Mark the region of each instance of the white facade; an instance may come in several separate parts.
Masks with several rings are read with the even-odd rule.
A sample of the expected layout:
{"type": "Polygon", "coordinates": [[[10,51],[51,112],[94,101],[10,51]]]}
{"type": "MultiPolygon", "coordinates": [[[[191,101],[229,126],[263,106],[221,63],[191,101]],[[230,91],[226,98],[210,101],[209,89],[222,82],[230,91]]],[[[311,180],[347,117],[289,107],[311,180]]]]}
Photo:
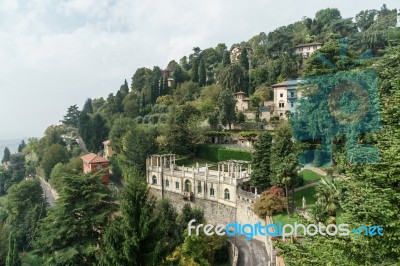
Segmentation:
{"type": "Polygon", "coordinates": [[[280,120],[287,120],[286,112],[294,112],[295,108],[298,103],[298,99],[301,95],[301,94],[297,87],[299,82],[298,80],[291,80],[272,85],[274,93],[274,115],[279,117],[280,120]]]}
{"type": "Polygon", "coordinates": [[[299,45],[294,47],[294,53],[296,54],[300,54],[304,57],[302,58],[307,58],[311,56],[315,51],[321,48],[322,44],[323,43],[307,43],[309,44],[305,44],[299,45]]]}
{"type": "Polygon", "coordinates": [[[147,182],[151,188],[161,190],[163,194],[166,191],[181,194],[183,199],[191,199],[196,198],[214,201],[232,207],[236,207],[237,186],[250,179],[251,170],[251,166],[248,162],[238,161],[229,161],[218,163],[218,170],[210,170],[208,166],[201,167],[198,165],[190,167],[178,166],[175,163],[175,154],[168,154],[166,155],[152,155],[148,157],[146,161],[147,173],[147,182]]]}
{"type": "Polygon", "coordinates": [[[249,107],[249,99],[244,92],[240,91],[235,94],[236,101],[235,110],[237,112],[244,112],[248,111],[249,107]]]}

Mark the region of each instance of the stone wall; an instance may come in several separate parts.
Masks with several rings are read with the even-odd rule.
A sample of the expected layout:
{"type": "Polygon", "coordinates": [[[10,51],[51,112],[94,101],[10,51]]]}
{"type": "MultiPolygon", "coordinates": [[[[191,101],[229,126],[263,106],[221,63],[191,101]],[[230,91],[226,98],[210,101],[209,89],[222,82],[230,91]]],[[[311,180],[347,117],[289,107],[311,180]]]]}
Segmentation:
{"type": "MultiPolygon", "coordinates": [[[[220,223],[224,224],[233,223],[235,220],[235,208],[227,206],[223,204],[213,201],[195,198],[193,202],[188,200],[184,200],[181,194],[175,193],[168,191],[164,191],[164,197],[170,200],[173,205],[177,211],[181,211],[184,205],[188,203],[193,207],[197,207],[203,210],[206,221],[211,224],[216,224],[220,223]]],[[[161,198],[161,190],[150,188],[150,192],[158,198],[161,198]]]]}

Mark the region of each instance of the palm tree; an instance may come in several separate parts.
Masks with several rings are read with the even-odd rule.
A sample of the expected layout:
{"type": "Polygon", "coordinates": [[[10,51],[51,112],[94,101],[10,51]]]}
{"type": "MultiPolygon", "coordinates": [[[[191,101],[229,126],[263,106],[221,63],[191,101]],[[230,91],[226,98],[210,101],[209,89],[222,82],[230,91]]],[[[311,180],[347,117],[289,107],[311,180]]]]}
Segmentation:
{"type": "Polygon", "coordinates": [[[316,188],[316,192],[317,201],[313,210],[313,213],[317,221],[322,222],[326,224],[336,224],[336,213],[339,206],[339,200],[340,190],[337,185],[334,178],[331,176],[326,176],[321,179],[321,184],[316,188]]]}

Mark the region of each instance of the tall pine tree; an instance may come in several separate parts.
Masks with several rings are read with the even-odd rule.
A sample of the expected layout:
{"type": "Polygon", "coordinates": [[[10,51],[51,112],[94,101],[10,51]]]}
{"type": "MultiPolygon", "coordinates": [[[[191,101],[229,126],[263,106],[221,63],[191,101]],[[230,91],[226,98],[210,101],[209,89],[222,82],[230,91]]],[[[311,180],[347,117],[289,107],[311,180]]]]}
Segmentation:
{"type": "Polygon", "coordinates": [[[159,217],[155,211],[156,201],[150,194],[146,184],[136,169],[129,169],[125,171],[125,184],[120,202],[120,213],[122,214],[111,221],[102,238],[102,243],[100,247],[100,265],[129,265],[136,266],[160,264],[162,259],[165,234],[162,229],[159,217]]]}
{"type": "Polygon", "coordinates": [[[199,70],[199,82],[200,86],[205,86],[206,84],[206,70],[204,57],[202,57],[200,61],[199,70]]]}
{"type": "Polygon", "coordinates": [[[253,169],[251,179],[251,183],[252,185],[262,189],[268,187],[270,184],[271,172],[270,163],[271,165],[270,159],[271,153],[272,137],[269,132],[262,132],[259,136],[257,143],[255,145],[255,150],[252,156],[252,167],[253,169]]]}

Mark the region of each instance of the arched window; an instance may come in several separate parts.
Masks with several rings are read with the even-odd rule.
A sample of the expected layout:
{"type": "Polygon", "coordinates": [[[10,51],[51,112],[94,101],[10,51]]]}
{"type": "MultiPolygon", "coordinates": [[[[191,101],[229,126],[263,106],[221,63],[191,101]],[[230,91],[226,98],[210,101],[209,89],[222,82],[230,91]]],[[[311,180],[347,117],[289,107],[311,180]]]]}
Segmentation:
{"type": "Polygon", "coordinates": [[[210,192],[210,196],[213,197],[215,196],[215,190],[211,185],[210,192]]]}
{"type": "Polygon", "coordinates": [[[224,199],[226,200],[230,200],[230,194],[229,189],[225,189],[224,192],[224,199]]]}
{"type": "Polygon", "coordinates": [[[191,192],[191,184],[190,180],[186,180],[185,183],[185,191],[187,192],[191,192]]]}
{"type": "Polygon", "coordinates": [[[166,187],[169,187],[169,181],[168,178],[165,182],[166,187]]]}
{"type": "Polygon", "coordinates": [[[154,174],[152,177],[152,183],[153,185],[157,184],[157,178],[154,174]]]}
{"type": "Polygon", "coordinates": [[[178,191],[179,189],[179,182],[175,182],[176,188],[178,191]]]}

